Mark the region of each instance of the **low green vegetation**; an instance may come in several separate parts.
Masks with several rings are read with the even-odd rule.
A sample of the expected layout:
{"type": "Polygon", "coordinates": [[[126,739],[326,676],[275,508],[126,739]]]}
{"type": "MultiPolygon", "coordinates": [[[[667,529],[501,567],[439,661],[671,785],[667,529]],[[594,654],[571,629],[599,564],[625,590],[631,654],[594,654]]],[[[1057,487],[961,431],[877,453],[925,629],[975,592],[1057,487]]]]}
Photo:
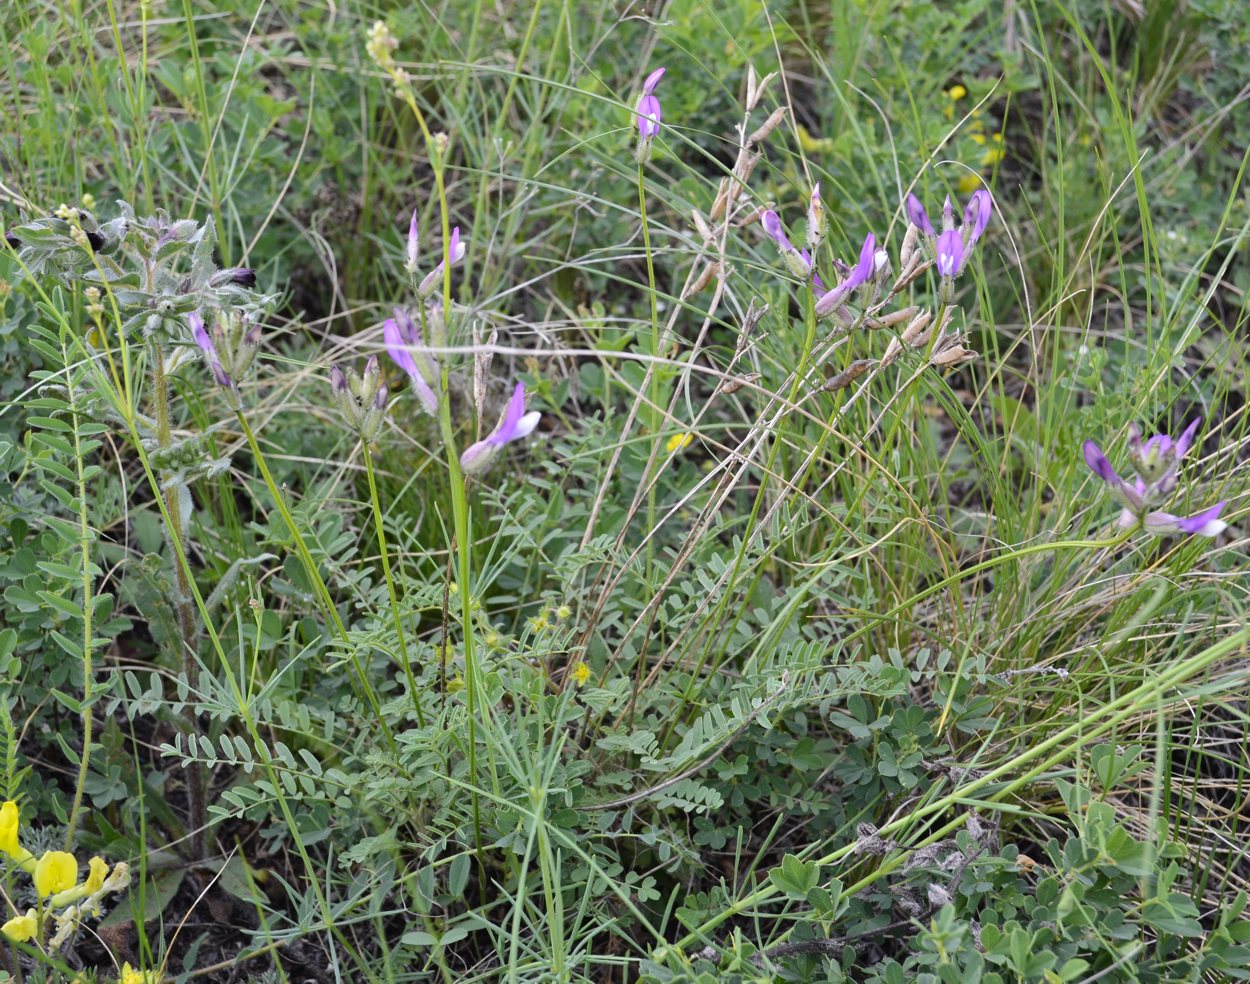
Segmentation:
{"type": "Polygon", "coordinates": [[[0,138],[0,788],[3,982],[644,982],[648,984],[1218,982],[1250,979],[1247,557],[1250,94],[1243,73],[1250,15],[1234,0],[926,4],[735,0],[375,3],[105,2],[6,6],[0,138]]]}

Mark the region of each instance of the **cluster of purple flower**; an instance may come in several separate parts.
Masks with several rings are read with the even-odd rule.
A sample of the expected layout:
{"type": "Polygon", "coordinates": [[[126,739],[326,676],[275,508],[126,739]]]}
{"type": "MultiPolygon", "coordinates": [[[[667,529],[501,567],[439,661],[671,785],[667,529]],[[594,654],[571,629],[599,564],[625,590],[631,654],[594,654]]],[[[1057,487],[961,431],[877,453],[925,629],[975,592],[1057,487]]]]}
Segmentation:
{"type": "Polygon", "coordinates": [[[1159,508],[1175,496],[1179,466],[1192,443],[1201,419],[1194,419],[1176,440],[1165,434],[1157,434],[1143,442],[1136,423],[1129,426],[1129,454],[1136,473],[1131,481],[1120,477],[1097,444],[1093,440],[1086,441],[1083,447],[1085,461],[1093,472],[1105,482],[1122,507],[1119,524],[1122,528],[1131,529],[1139,524],[1150,533],[1161,535],[1180,533],[1212,537],[1223,531],[1228,524],[1218,518],[1228,501],[1220,501],[1208,509],[1187,517],[1181,517],[1159,508]]]}
{"type": "MultiPolygon", "coordinates": [[[[1130,454],[1137,472],[1132,481],[1121,479],[1094,441],[1084,443],[1085,460],[1123,506],[1119,524],[1127,529],[1139,524],[1154,534],[1180,533],[1215,536],[1227,527],[1219,517],[1227,501],[1186,518],[1160,509],[1175,493],[1180,462],[1191,445],[1198,423],[1195,419],[1176,441],[1162,433],[1143,442],[1135,424],[1129,430],[1130,454]]],[[[829,289],[817,274],[814,254],[826,237],[825,212],[818,183],[809,198],[805,248],[796,247],[788,237],[780,217],[774,210],[763,210],[759,218],[766,233],[776,244],[789,271],[819,292],[814,308],[818,316],[845,315],[844,306],[858,289],[865,309],[875,303],[891,271],[889,257],[871,232],[865,238],[856,263],[829,289]]],[[[914,193],[907,196],[906,211],[915,237],[923,236],[941,281],[942,297],[949,302],[954,280],[962,273],[994,210],[990,192],[982,189],[972,194],[957,227],[949,195],[944,202],[940,233],[914,193]]],[[[433,416],[439,409],[440,366],[414,319],[398,306],[382,328],[389,357],[408,375],[422,408],[433,416]]],[[[220,387],[234,393],[236,376],[248,367],[259,345],[259,328],[230,332],[217,325],[210,334],[198,313],[189,316],[193,336],[220,387]]],[[[540,419],[539,412],[526,412],[524,385],[518,382],[504,413],[493,432],[464,451],[460,462],[466,473],[482,472],[505,444],[532,434],[540,419]]],[[[373,357],[362,379],[336,365],[331,370],[331,386],[342,405],[354,408],[349,418],[376,434],[388,395],[373,357]]],[[[418,219],[414,210],[406,242],[405,267],[422,302],[434,292],[446,269],[463,259],[466,249],[458,226],[452,229],[443,260],[417,283],[419,263],[418,219]]],[[[661,131],[662,110],[655,90],[667,71],[661,66],[647,76],[634,114],[639,134],[638,162],[648,160],[653,140],[661,131]]],[[[441,324],[441,312],[435,309],[422,315],[441,324]]]]}

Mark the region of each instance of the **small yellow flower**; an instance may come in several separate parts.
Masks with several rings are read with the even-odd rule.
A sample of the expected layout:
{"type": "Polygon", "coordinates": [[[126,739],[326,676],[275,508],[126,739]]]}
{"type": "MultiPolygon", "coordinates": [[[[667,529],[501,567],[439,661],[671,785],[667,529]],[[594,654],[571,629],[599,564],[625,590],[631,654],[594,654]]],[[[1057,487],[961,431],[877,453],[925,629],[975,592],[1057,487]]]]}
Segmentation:
{"type": "Polygon", "coordinates": [[[988,149],[981,155],[980,162],[982,166],[988,167],[992,167],[1003,160],[1005,153],[1004,149],[1000,146],[996,146],[988,149]]]}
{"type": "Polygon", "coordinates": [[[547,612],[545,611],[539,615],[530,618],[528,622],[530,629],[535,632],[540,632],[546,630],[550,624],[547,612]]]}
{"type": "Polygon", "coordinates": [[[38,926],[34,909],[28,909],[24,916],[15,916],[0,926],[0,931],[12,941],[20,943],[27,942],[37,934],[38,926]]]}
{"type": "Polygon", "coordinates": [[[12,801],[6,801],[0,808],[0,851],[12,856],[21,849],[18,841],[19,809],[16,803],[12,801]]]}
{"type": "Polygon", "coordinates": [[[591,674],[590,669],[586,663],[580,661],[573,666],[572,675],[576,686],[581,687],[587,682],[591,674]]]}
{"type": "Polygon", "coordinates": [[[673,435],[668,441],[666,445],[666,449],[669,454],[673,454],[687,447],[693,440],[693,434],[686,432],[682,432],[673,435]]]}
{"type": "Polygon", "coordinates": [[[94,210],[95,206],[95,201],[94,196],[88,192],[83,194],[81,201],[84,208],[88,210],[94,210]]]}
{"type": "Polygon", "coordinates": [[[957,101],[966,97],[967,95],[967,90],[962,84],[956,84],[947,91],[948,97],[953,101],[957,101]]]}
{"type": "Polygon", "coordinates": [[[981,187],[981,182],[979,177],[973,173],[964,173],[957,183],[957,189],[962,194],[969,194],[981,187]]]}
{"type": "Polygon", "coordinates": [[[36,863],[33,878],[37,894],[41,899],[73,887],[77,881],[78,871],[78,863],[71,853],[59,851],[47,851],[36,863]]]}
{"type": "Polygon", "coordinates": [[[447,681],[447,693],[452,694],[457,693],[464,688],[464,679],[458,672],[456,675],[447,681]]]}
{"type": "Polygon", "coordinates": [[[118,980],[118,984],[156,984],[158,977],[154,972],[148,972],[132,968],[130,964],[127,962],[123,964],[121,975],[118,980]]]}

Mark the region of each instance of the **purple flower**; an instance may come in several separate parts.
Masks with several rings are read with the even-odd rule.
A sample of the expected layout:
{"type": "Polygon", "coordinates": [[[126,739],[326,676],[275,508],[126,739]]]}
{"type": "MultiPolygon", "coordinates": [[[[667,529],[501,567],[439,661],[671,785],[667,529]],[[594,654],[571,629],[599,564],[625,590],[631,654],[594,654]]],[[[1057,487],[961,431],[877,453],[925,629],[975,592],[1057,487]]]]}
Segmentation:
{"type": "Polygon", "coordinates": [[[388,354],[392,359],[411,379],[413,387],[422,406],[429,414],[436,415],[438,411],[438,399],[430,384],[437,367],[433,357],[422,345],[416,325],[406,313],[397,308],[393,319],[387,319],[383,325],[383,335],[388,354]],[[431,380],[427,381],[425,373],[431,373],[431,380]],[[418,358],[422,367],[418,367],[418,358]]]}
{"type": "Polygon", "coordinates": [[[952,278],[958,275],[962,269],[965,259],[964,241],[960,232],[954,228],[945,230],[938,238],[936,249],[936,264],[939,274],[944,277],[952,278]]]}
{"type": "Polygon", "coordinates": [[[988,191],[980,189],[969,198],[960,227],[956,228],[952,202],[948,195],[944,202],[941,234],[937,233],[922,204],[914,194],[908,194],[906,205],[909,221],[928,237],[935,254],[935,264],[941,277],[950,279],[959,275],[965,266],[973,247],[985,231],[992,213],[992,199],[988,191]]]}
{"type": "MultiPolygon", "coordinates": [[[[459,225],[452,228],[445,257],[434,269],[424,277],[418,288],[418,294],[423,298],[428,297],[437,287],[442,280],[445,265],[453,266],[463,258],[466,252],[466,244],[461,241],[459,225]]],[[[413,219],[414,226],[410,226],[409,252],[412,248],[411,230],[415,225],[415,212],[413,219]]]]}
{"type": "Polygon", "coordinates": [[[418,227],[418,211],[414,209],[411,217],[406,246],[406,269],[410,275],[415,275],[418,265],[419,248],[418,227]]]}
{"type": "Polygon", "coordinates": [[[867,282],[877,272],[876,240],[873,234],[869,233],[864,242],[857,263],[843,282],[827,292],[818,299],[815,306],[815,312],[818,317],[826,317],[842,306],[851,291],[867,282]]]}
{"type": "Polygon", "coordinates": [[[234,385],[232,380],[223,367],[214,342],[206,328],[203,319],[198,313],[192,312],[188,317],[192,330],[193,338],[201,350],[207,362],[218,385],[224,389],[233,389],[234,385]]]}
{"type": "Polygon", "coordinates": [[[919,228],[921,232],[928,236],[935,236],[935,230],[922,204],[915,194],[909,193],[907,197],[906,206],[910,222],[919,228]]]}
{"type": "Polygon", "coordinates": [[[787,266],[794,275],[806,280],[812,276],[812,262],[808,251],[796,248],[788,238],[777,213],[772,210],[764,210],[759,217],[767,234],[774,240],[787,266]]]}
{"type": "Polygon", "coordinates": [[[501,447],[508,443],[525,437],[534,431],[542,415],[536,411],[526,412],[524,384],[518,382],[503,417],[492,433],[485,438],[466,449],[461,456],[461,466],[466,474],[477,474],[487,468],[501,447]]]}
{"type": "Polygon", "coordinates": [[[970,249],[980,237],[987,227],[992,211],[992,199],[989,192],[984,189],[978,189],[971,197],[965,209],[963,221],[963,232],[966,237],[965,248],[970,249]]]}
{"type": "Polygon", "coordinates": [[[1130,454],[1137,472],[1131,482],[1120,477],[1096,443],[1091,440],[1084,442],[1083,453],[1087,465],[1109,488],[1122,507],[1119,525],[1128,529],[1140,522],[1148,532],[1158,535],[1181,533],[1211,537],[1223,531],[1227,524],[1218,518],[1227,502],[1222,501],[1204,511],[1188,517],[1182,517],[1160,509],[1176,488],[1179,463],[1192,443],[1200,419],[1194,419],[1176,441],[1166,434],[1155,435],[1143,443],[1136,425],[1129,425],[1130,454]]]}
{"type": "Polygon", "coordinates": [[[644,83],[642,94],[637,106],[636,113],[640,137],[644,140],[648,140],[658,135],[662,116],[660,103],[653,91],[664,76],[666,69],[662,67],[651,72],[644,83]]]}

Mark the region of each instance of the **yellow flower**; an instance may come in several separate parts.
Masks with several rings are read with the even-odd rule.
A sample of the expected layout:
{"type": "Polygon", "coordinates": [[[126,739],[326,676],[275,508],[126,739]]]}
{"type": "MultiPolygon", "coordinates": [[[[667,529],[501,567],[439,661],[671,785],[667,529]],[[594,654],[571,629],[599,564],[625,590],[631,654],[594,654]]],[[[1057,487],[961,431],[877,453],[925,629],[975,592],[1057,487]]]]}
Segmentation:
{"type": "Polygon", "coordinates": [[[156,974],[132,968],[130,964],[127,962],[123,964],[121,974],[118,980],[118,984],[156,984],[158,978],[156,974]]]}
{"type": "Polygon", "coordinates": [[[447,693],[452,694],[457,693],[464,688],[464,679],[458,672],[456,675],[447,681],[447,693]]]}
{"type": "Polygon", "coordinates": [[[1004,149],[1000,146],[996,146],[988,149],[981,155],[980,162],[982,166],[988,167],[992,167],[1004,159],[1005,153],[1004,149]]]}
{"type": "Polygon", "coordinates": [[[964,173],[957,183],[957,189],[962,194],[969,194],[981,187],[981,182],[979,177],[973,173],[964,173]]]}
{"type": "Polygon", "coordinates": [[[684,432],[673,435],[667,442],[666,447],[668,453],[673,454],[687,447],[693,440],[693,434],[684,432]]]}
{"type": "Polygon", "coordinates": [[[72,888],[77,881],[78,871],[78,863],[71,853],[59,851],[47,851],[36,863],[33,878],[37,894],[41,898],[72,888]]]}
{"type": "Polygon", "coordinates": [[[34,909],[28,909],[24,916],[15,916],[0,926],[0,931],[12,941],[20,943],[27,942],[37,934],[38,926],[34,909]]]}
{"type": "Polygon", "coordinates": [[[948,97],[953,101],[957,101],[967,96],[967,90],[962,84],[956,84],[947,91],[948,97]]]}
{"type": "Polygon", "coordinates": [[[109,870],[109,865],[96,855],[89,860],[89,874],[84,884],[85,894],[90,895],[101,890],[109,870]]]}
{"type": "Polygon", "coordinates": [[[803,124],[799,123],[796,127],[799,143],[804,153],[809,154],[820,151],[832,151],[834,147],[834,141],[829,138],[815,138],[803,124]]]}
{"type": "Polygon", "coordinates": [[[579,661],[573,668],[572,674],[575,684],[579,687],[583,686],[588,680],[591,674],[591,671],[586,663],[579,661]]]}
{"type": "Polygon", "coordinates": [[[0,850],[11,856],[20,850],[18,839],[19,815],[19,809],[16,803],[12,801],[6,801],[0,808],[0,850]]]}

